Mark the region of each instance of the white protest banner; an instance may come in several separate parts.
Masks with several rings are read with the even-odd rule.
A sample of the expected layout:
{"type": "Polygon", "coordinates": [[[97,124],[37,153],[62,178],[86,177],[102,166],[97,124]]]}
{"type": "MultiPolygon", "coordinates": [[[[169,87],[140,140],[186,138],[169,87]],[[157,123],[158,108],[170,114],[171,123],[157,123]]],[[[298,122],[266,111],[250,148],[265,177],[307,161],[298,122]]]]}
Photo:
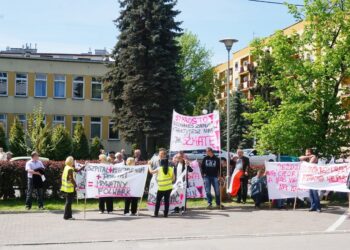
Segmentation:
{"type": "Polygon", "coordinates": [[[143,196],[146,179],[147,175],[148,167],[147,165],[137,166],[125,166],[123,163],[114,165],[88,163],[85,168],[86,174],[86,198],[114,197],[141,197],[143,196]]]}
{"type": "Polygon", "coordinates": [[[302,199],[309,196],[308,194],[308,190],[300,189],[298,187],[298,178],[300,166],[300,162],[266,162],[265,164],[269,199],[282,199],[293,198],[297,197],[302,199]]]}
{"type": "MultiPolygon", "coordinates": [[[[85,191],[86,177],[86,173],[85,169],[83,169],[77,172],[76,171],[75,180],[77,188],[77,198],[79,199],[83,199],[85,196],[85,191]]],[[[76,162],[75,164],[75,168],[78,169],[82,167],[82,165],[76,162]]]]}
{"type": "MultiPolygon", "coordinates": [[[[185,170],[178,178],[177,176],[177,180],[173,186],[173,188],[170,197],[170,202],[169,211],[174,210],[176,206],[177,207],[181,208],[181,207],[185,206],[185,194],[186,182],[183,181],[185,173],[185,170]]],[[[147,204],[149,212],[150,211],[154,211],[155,209],[157,192],[158,190],[157,175],[155,174],[152,178],[150,183],[148,197],[147,204]]],[[[162,199],[160,208],[160,212],[164,210],[164,199],[162,199]]]]}
{"type": "Polygon", "coordinates": [[[198,161],[194,161],[192,162],[191,163],[191,167],[193,170],[193,172],[188,172],[188,176],[187,181],[188,181],[186,197],[189,198],[206,198],[205,188],[204,187],[204,182],[201,173],[198,161]]]}
{"type": "Polygon", "coordinates": [[[206,115],[196,116],[185,116],[173,111],[172,128],[171,134],[170,151],[193,150],[197,150],[204,149],[209,146],[215,150],[220,150],[220,125],[219,112],[215,111],[212,113],[206,115]]]}
{"type": "Polygon", "coordinates": [[[298,187],[301,188],[319,190],[323,190],[339,192],[350,192],[350,190],[346,188],[346,183],[350,170],[350,163],[338,164],[320,165],[304,162],[301,163],[299,176],[298,181],[298,187]]]}

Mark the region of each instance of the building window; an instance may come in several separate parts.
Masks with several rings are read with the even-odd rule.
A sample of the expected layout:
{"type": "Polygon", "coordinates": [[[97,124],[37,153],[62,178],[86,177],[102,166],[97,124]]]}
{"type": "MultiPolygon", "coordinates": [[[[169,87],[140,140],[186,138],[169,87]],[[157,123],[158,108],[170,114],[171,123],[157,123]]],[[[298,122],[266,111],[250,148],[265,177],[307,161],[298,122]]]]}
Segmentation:
{"type": "Polygon", "coordinates": [[[24,114],[20,114],[16,116],[18,117],[17,118],[18,120],[21,124],[24,129],[26,129],[26,115],[24,114]]]}
{"type": "Polygon", "coordinates": [[[91,97],[93,99],[97,100],[101,100],[102,98],[102,83],[98,81],[98,79],[94,77],[92,77],[91,97]]]}
{"type": "Polygon", "coordinates": [[[16,96],[23,96],[23,97],[27,96],[27,74],[21,73],[17,73],[16,76],[15,97],[16,96]]]}
{"type": "Polygon", "coordinates": [[[235,87],[238,88],[239,84],[239,79],[237,78],[235,78],[235,87]]]}
{"type": "Polygon", "coordinates": [[[78,123],[79,121],[82,125],[84,123],[83,116],[73,116],[72,121],[72,133],[71,133],[73,136],[75,129],[75,127],[78,123]]]}
{"type": "Polygon", "coordinates": [[[239,69],[239,67],[238,62],[235,62],[235,71],[238,71],[239,69]]]}
{"type": "Polygon", "coordinates": [[[5,137],[7,134],[7,115],[5,114],[0,114],[0,124],[3,128],[5,132],[5,137]]]}
{"type": "Polygon", "coordinates": [[[73,80],[73,98],[78,99],[83,99],[84,97],[84,77],[82,76],[75,76],[73,80]]]}
{"type": "Polygon", "coordinates": [[[54,80],[54,98],[65,98],[66,86],[66,80],[64,75],[55,75],[54,80]]]}
{"type": "Polygon", "coordinates": [[[114,120],[110,120],[109,125],[109,140],[119,140],[119,132],[116,128],[115,130],[114,128],[115,123],[114,120]]]}
{"type": "Polygon", "coordinates": [[[101,118],[99,117],[91,117],[91,130],[90,137],[91,139],[95,137],[96,137],[100,138],[101,136],[101,118]]]}
{"type": "Polygon", "coordinates": [[[45,74],[36,74],[35,87],[35,97],[46,97],[47,95],[47,75],[45,74]]]}
{"type": "Polygon", "coordinates": [[[5,72],[0,72],[0,96],[7,96],[8,94],[8,84],[7,73],[5,72]]]}
{"type": "Polygon", "coordinates": [[[55,115],[53,119],[53,125],[54,127],[58,125],[62,125],[64,128],[65,124],[65,117],[62,115],[55,115]]]}

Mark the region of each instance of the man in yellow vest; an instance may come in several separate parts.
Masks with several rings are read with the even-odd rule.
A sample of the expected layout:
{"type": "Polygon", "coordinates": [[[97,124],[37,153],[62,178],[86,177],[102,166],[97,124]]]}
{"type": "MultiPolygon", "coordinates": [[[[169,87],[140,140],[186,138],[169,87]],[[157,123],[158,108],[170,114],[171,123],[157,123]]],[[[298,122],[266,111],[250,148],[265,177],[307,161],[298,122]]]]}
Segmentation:
{"type": "Polygon", "coordinates": [[[74,193],[76,185],[75,178],[74,179],[75,171],[73,166],[74,160],[72,156],[68,156],[65,162],[65,167],[62,176],[62,180],[61,191],[65,193],[66,201],[65,205],[64,218],[66,220],[75,220],[72,216],[72,205],[74,198],[74,193]]]}

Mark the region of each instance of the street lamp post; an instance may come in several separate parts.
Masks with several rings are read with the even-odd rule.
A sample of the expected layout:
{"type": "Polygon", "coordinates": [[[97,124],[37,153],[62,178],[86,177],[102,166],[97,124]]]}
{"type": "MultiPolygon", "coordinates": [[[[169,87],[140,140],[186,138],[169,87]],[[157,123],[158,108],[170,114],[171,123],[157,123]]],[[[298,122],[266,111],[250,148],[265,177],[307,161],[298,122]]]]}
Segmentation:
{"type": "Polygon", "coordinates": [[[229,177],[230,157],[230,136],[229,132],[230,120],[229,114],[230,108],[229,110],[230,102],[230,52],[232,47],[234,43],[238,42],[238,40],[234,39],[223,39],[219,41],[223,43],[224,43],[225,46],[228,54],[228,60],[227,77],[226,82],[227,80],[227,106],[226,110],[227,114],[227,173],[226,177],[227,185],[227,189],[229,186],[229,177]]]}

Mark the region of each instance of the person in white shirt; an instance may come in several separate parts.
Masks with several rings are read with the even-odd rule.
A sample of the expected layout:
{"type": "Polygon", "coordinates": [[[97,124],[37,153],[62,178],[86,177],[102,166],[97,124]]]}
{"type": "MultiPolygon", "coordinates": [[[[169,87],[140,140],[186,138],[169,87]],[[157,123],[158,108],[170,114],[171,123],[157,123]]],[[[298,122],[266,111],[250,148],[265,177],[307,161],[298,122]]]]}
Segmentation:
{"type": "Polygon", "coordinates": [[[5,156],[7,156],[5,152],[4,152],[2,147],[0,147],[0,161],[6,160],[7,157],[5,156]]]}
{"type": "Polygon", "coordinates": [[[31,160],[29,160],[26,164],[25,169],[27,172],[27,176],[28,180],[27,185],[26,206],[26,210],[30,210],[32,206],[32,193],[34,188],[35,188],[37,192],[38,202],[39,209],[42,210],[44,209],[43,198],[43,188],[41,187],[35,187],[33,182],[34,176],[41,178],[39,179],[44,178],[43,171],[45,168],[43,164],[39,159],[39,153],[35,151],[31,153],[31,160]]]}

